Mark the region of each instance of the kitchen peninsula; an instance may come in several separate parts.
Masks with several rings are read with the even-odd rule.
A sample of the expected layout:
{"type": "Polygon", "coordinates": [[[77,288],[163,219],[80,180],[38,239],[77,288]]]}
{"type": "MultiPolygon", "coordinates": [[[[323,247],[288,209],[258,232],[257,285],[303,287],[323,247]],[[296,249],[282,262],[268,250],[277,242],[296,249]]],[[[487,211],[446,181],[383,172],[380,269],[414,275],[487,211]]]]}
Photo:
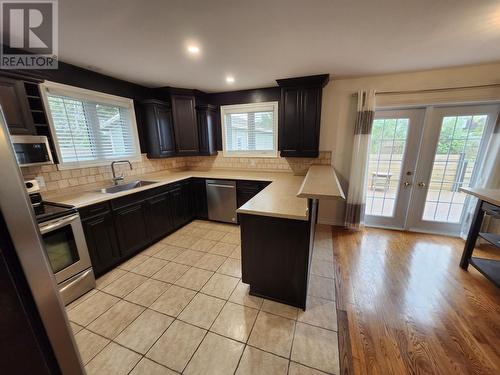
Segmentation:
{"type": "MultiPolygon", "coordinates": [[[[283,203],[283,208],[287,207],[290,212],[279,215],[270,215],[268,203],[272,200],[259,199],[258,195],[237,210],[240,217],[242,253],[242,281],[250,285],[250,294],[262,297],[301,308],[306,310],[307,292],[318,206],[318,198],[327,199],[345,199],[344,195],[332,166],[311,166],[300,186],[288,186],[289,191],[295,189],[295,199],[283,203]],[[300,215],[291,215],[292,208],[304,213],[300,215]]],[[[286,197],[288,192],[281,191],[268,187],[270,193],[274,194],[273,202],[278,202],[286,197]]]]}

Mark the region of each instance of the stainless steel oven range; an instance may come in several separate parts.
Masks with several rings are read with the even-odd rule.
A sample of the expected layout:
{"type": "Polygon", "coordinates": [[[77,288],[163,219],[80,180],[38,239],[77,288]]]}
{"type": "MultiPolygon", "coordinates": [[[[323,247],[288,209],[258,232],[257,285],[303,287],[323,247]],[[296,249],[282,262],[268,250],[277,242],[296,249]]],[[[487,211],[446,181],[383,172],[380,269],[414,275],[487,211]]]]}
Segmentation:
{"type": "Polygon", "coordinates": [[[45,249],[51,266],[56,278],[63,301],[66,305],[95,287],[95,280],[80,218],[77,208],[67,205],[43,201],[37,187],[36,180],[25,181],[42,237],[45,249]]]}

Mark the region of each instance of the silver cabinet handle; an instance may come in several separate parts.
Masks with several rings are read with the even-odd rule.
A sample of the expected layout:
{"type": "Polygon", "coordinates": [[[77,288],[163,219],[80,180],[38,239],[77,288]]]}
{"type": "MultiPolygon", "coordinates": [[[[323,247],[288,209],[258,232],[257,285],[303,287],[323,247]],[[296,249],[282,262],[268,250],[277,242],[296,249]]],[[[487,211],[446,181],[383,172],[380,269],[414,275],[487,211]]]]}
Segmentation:
{"type": "Polygon", "coordinates": [[[407,181],[406,180],[403,184],[404,187],[407,187],[411,185],[411,183],[407,181]]]}
{"type": "Polygon", "coordinates": [[[418,185],[420,187],[426,187],[426,183],[424,182],[419,182],[418,185]]]}
{"type": "Polygon", "coordinates": [[[207,187],[212,187],[229,188],[234,189],[235,187],[236,186],[228,185],[212,184],[207,184],[207,187]]]}

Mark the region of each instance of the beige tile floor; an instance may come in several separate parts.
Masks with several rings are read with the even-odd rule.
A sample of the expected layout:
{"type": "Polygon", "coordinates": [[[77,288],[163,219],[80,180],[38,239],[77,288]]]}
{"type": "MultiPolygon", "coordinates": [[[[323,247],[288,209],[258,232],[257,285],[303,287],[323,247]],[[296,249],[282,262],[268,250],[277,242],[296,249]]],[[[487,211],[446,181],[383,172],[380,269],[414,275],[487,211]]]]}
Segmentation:
{"type": "Polygon", "coordinates": [[[239,242],[239,226],[199,221],[194,221],[98,279],[96,288],[68,306],[67,311],[87,374],[112,374],[153,375],[183,373],[188,374],[339,374],[337,326],[333,277],[333,260],[330,227],[317,226],[307,311],[248,295],[248,285],[241,283],[241,252],[239,242]]]}

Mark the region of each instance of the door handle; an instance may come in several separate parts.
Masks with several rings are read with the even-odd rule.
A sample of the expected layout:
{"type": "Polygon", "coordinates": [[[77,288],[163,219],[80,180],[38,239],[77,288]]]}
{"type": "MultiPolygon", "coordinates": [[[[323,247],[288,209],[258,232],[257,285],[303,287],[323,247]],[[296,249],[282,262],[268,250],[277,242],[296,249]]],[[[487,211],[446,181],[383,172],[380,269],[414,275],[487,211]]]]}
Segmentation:
{"type": "Polygon", "coordinates": [[[411,183],[407,181],[406,180],[403,184],[404,187],[407,187],[411,185],[411,183]]]}
{"type": "Polygon", "coordinates": [[[207,187],[212,187],[227,188],[234,189],[235,187],[236,186],[229,185],[213,184],[207,184],[207,187]]]}
{"type": "Polygon", "coordinates": [[[419,182],[418,185],[420,187],[426,187],[426,183],[424,182],[419,182]]]}
{"type": "Polygon", "coordinates": [[[41,224],[39,227],[41,234],[44,234],[52,230],[54,230],[64,226],[78,219],[79,215],[77,213],[66,218],[61,219],[54,222],[50,222],[46,224],[41,224]]]}

